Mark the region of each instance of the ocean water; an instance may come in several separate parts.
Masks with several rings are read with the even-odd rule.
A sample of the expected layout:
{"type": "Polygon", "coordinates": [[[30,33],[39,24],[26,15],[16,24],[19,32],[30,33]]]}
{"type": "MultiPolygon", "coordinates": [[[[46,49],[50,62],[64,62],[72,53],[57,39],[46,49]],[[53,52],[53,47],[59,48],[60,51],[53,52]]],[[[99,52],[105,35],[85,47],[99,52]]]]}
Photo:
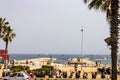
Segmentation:
{"type": "MultiPolygon", "coordinates": [[[[29,59],[35,58],[46,57],[50,57],[58,59],[55,61],[58,63],[67,63],[68,59],[71,58],[76,58],[80,57],[80,54],[10,54],[10,60],[16,59],[15,60],[29,59]]],[[[86,54],[82,56],[85,58],[89,58],[89,59],[94,61],[94,60],[98,59],[96,60],[99,61],[103,64],[110,64],[111,62],[110,55],[90,55],[86,54]],[[106,58],[108,59],[105,59],[106,58]]],[[[119,64],[119,61],[118,62],[119,64]]]]}

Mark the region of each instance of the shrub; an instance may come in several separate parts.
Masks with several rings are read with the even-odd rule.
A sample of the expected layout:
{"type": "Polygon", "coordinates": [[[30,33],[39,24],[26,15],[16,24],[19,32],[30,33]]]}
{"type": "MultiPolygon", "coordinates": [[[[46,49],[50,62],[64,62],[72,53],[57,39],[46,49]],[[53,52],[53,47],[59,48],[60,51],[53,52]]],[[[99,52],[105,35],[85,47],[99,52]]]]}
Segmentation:
{"type": "Polygon", "coordinates": [[[47,75],[50,71],[53,71],[54,67],[52,66],[43,65],[42,68],[32,70],[35,72],[45,71],[47,75]]]}
{"type": "Polygon", "coordinates": [[[17,72],[22,71],[29,71],[30,67],[28,66],[23,66],[19,65],[17,66],[13,66],[9,69],[13,72],[17,72]]]}

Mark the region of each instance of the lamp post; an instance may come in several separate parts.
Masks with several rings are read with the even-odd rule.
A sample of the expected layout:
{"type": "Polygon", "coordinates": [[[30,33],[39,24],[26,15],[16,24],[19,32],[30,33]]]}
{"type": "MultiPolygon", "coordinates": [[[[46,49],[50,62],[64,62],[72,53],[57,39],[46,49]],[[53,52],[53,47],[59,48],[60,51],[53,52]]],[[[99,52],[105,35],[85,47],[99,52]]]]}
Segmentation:
{"type": "Polygon", "coordinates": [[[83,56],[83,28],[82,26],[81,33],[82,31],[81,37],[82,35],[81,42],[81,69],[82,71],[82,67],[83,63],[82,65],[83,60],[82,62],[83,56]]]}

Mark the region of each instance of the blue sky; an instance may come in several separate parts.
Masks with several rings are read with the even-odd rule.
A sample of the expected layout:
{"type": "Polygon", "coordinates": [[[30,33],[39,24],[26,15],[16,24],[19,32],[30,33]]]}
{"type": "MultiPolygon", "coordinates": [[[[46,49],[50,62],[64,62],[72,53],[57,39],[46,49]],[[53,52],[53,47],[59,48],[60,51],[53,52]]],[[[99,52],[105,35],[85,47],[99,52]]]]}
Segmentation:
{"type": "MultiPolygon", "coordinates": [[[[109,27],[107,21],[106,23],[105,13],[99,12],[101,11],[90,10],[86,7],[88,6],[84,4],[82,0],[1,0],[0,7],[0,17],[6,17],[6,19],[10,24],[16,34],[16,36],[14,40],[10,43],[9,42],[9,47],[8,49],[10,54],[15,53],[41,53],[45,53],[50,54],[48,53],[63,54],[77,54],[81,53],[81,28],[83,27],[84,30],[83,35],[83,53],[86,54],[110,54],[110,53],[109,49],[104,41],[105,38],[109,36],[109,27]]],[[[3,49],[5,45],[5,44],[1,39],[0,41],[0,48],[3,49]]]]}

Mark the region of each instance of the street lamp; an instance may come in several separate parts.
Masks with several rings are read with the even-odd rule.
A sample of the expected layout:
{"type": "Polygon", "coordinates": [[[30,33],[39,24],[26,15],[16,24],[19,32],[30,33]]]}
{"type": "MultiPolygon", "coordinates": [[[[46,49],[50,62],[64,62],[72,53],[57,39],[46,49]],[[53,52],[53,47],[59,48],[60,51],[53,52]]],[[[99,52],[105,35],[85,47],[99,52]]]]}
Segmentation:
{"type": "Polygon", "coordinates": [[[82,65],[83,60],[82,62],[83,56],[83,28],[82,26],[81,33],[82,31],[81,37],[82,35],[81,42],[81,69],[82,71],[82,67],[83,63],[82,65]]]}

